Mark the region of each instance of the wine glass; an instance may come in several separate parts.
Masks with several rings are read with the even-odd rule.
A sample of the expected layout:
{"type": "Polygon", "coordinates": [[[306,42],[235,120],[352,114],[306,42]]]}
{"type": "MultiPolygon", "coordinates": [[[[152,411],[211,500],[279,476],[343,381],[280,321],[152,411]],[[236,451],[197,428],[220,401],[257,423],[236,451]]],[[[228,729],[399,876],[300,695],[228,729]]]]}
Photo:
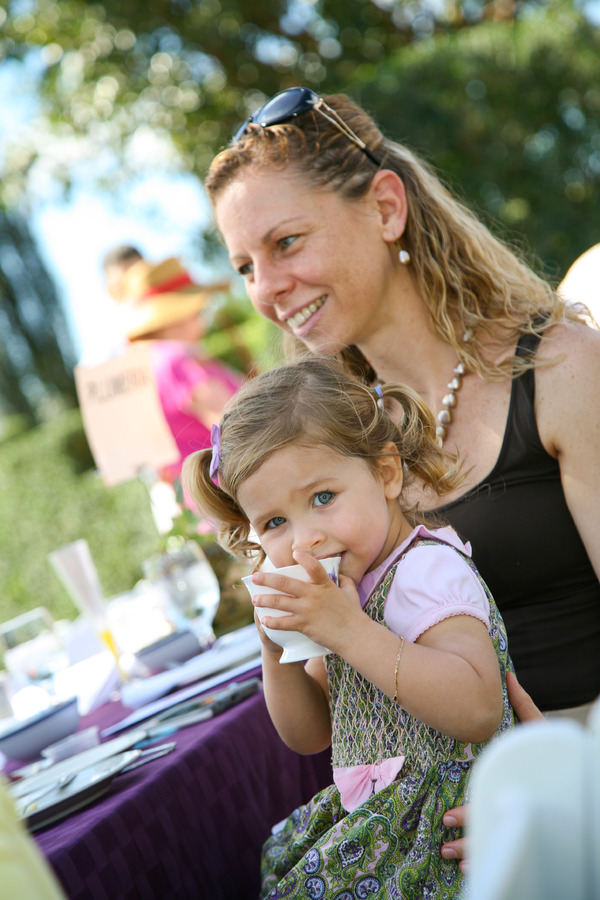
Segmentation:
{"type": "Polygon", "coordinates": [[[0,646],[5,667],[10,679],[10,702],[17,718],[23,718],[49,707],[55,694],[54,681],[56,674],[69,666],[69,653],[52,616],[46,608],[38,607],[0,625],[0,646]]]}
{"type": "Polygon", "coordinates": [[[165,553],[151,558],[142,564],[145,578],[166,588],[168,607],[165,611],[167,617],[171,618],[175,626],[189,629],[196,635],[202,648],[214,643],[215,637],[212,625],[220,600],[220,589],[217,576],[201,548],[195,541],[174,541],[169,544],[165,553]]]}

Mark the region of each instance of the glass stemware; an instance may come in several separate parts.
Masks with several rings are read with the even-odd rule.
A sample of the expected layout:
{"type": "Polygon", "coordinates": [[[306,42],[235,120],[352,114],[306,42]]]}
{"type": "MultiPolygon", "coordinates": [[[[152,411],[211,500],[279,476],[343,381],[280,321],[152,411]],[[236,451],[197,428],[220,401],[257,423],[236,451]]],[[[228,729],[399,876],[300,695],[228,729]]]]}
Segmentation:
{"type": "Polygon", "coordinates": [[[209,646],[215,639],[212,625],[220,600],[220,589],[217,576],[201,548],[195,541],[185,541],[181,539],[174,539],[169,542],[165,553],[152,557],[141,564],[146,580],[160,584],[165,588],[168,599],[168,608],[164,611],[176,627],[187,628],[195,634],[202,646],[209,646]]]}

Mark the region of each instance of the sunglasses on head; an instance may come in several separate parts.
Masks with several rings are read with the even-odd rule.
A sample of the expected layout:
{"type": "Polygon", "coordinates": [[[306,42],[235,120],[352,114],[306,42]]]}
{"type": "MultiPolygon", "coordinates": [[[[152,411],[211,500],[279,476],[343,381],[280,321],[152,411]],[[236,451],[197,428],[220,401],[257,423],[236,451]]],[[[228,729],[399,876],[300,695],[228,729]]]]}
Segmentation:
{"type": "Polygon", "coordinates": [[[301,114],[312,109],[317,111],[358,147],[375,165],[380,166],[382,162],[349,127],[337,113],[331,108],[311,89],[303,87],[293,87],[279,93],[273,97],[257,111],[247,118],[235,134],[232,143],[237,143],[247,131],[248,126],[252,123],[259,125],[264,128],[283,123],[295,118],[301,114]]]}

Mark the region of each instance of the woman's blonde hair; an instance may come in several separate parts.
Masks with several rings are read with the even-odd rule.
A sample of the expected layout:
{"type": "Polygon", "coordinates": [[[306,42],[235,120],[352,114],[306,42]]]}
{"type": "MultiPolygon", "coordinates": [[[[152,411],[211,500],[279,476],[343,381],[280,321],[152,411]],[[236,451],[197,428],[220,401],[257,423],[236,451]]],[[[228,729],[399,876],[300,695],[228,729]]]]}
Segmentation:
{"type": "MultiPolygon", "coordinates": [[[[386,410],[378,392],[350,374],[340,361],[312,356],[267,372],[249,381],[229,402],[221,424],[218,484],[213,482],[210,472],[213,454],[210,449],[198,451],[185,460],[182,476],[185,487],[203,515],[216,526],[218,539],[222,546],[237,557],[263,557],[260,547],[250,534],[250,524],[238,501],[239,487],[274,453],[289,445],[327,448],[341,455],[365,460],[374,473],[378,472],[377,460],[392,441],[403,463],[404,479],[403,489],[416,478],[441,496],[452,490],[463,480],[458,460],[443,451],[437,444],[434,416],[415,391],[401,384],[387,384],[378,389],[387,398],[385,406],[393,405],[393,420],[386,410]]],[[[426,521],[417,507],[405,507],[401,497],[399,503],[410,522],[426,521]]]]}
{"type": "MultiPolygon", "coordinates": [[[[401,244],[409,253],[416,282],[428,309],[433,330],[456,349],[468,369],[493,380],[510,376],[539,363],[538,358],[506,357],[498,364],[491,362],[483,355],[476,333],[504,337],[509,347],[520,333],[539,332],[563,319],[583,319],[583,310],[567,306],[547,282],[534,273],[516,249],[494,236],[472,211],[445,187],[431,168],[407,148],[384,137],[370,116],[350,99],[342,94],[323,97],[325,101],[382,161],[382,168],[393,170],[402,180],[406,189],[408,216],[401,244]],[[464,335],[470,331],[476,339],[465,342],[464,335]]],[[[377,169],[366,155],[317,111],[308,111],[295,121],[265,128],[251,124],[242,138],[213,159],[204,185],[213,204],[221,192],[246,168],[274,168],[282,170],[289,166],[312,188],[336,191],[349,202],[365,196],[377,169]]],[[[286,355],[293,358],[300,341],[286,334],[286,355]]],[[[364,366],[365,362],[354,348],[350,354],[364,366]]]]}

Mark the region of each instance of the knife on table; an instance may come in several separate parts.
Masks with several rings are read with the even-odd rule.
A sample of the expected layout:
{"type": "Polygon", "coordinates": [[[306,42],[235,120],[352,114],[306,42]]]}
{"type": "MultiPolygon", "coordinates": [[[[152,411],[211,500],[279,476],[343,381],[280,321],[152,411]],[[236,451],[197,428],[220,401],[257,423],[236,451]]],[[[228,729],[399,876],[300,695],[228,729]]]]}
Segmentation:
{"type": "Polygon", "coordinates": [[[209,694],[197,699],[180,703],[175,705],[149,721],[143,727],[147,735],[147,740],[153,740],[176,732],[182,728],[207,720],[241,702],[258,691],[261,681],[257,678],[252,678],[242,682],[233,682],[225,688],[213,694],[209,694]]]}

